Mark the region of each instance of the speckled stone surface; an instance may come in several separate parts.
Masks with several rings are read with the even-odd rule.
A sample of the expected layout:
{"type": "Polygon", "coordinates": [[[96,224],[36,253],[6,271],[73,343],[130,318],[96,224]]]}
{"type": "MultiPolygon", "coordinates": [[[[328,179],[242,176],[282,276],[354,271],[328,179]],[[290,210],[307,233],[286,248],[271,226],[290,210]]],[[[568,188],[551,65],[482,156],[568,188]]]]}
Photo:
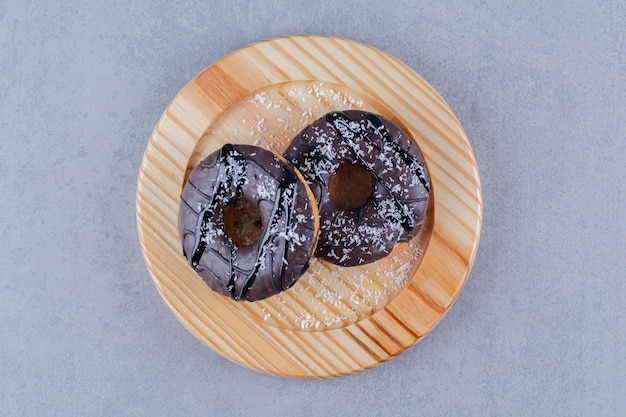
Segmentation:
{"type": "Polygon", "coordinates": [[[0,359],[0,416],[86,415],[93,416],[225,415],[300,416],[626,416],[626,29],[626,4],[622,1],[593,2],[407,1],[351,1],[315,3],[306,1],[46,2],[8,0],[0,3],[0,359]],[[447,100],[466,129],[480,169],[484,198],[484,222],[481,244],[472,274],[456,304],[430,335],[406,353],[368,372],[329,380],[289,380],[255,373],[225,360],[201,344],[176,320],[155,289],[143,261],[136,233],[134,196],[139,164],[151,130],[167,104],[191,77],[224,54],[256,40],[298,33],[330,34],[365,42],[396,56],[426,78],[447,100]]]}

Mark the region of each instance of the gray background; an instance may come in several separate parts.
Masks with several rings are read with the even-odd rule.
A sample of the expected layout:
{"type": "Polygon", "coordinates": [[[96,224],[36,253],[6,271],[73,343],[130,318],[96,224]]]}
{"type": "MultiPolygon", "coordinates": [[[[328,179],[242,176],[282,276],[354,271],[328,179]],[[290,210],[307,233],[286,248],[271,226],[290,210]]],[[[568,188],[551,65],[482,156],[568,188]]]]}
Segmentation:
{"type": "Polygon", "coordinates": [[[343,1],[318,4],[308,1],[199,1],[65,2],[0,0],[0,415],[138,415],[397,416],[626,416],[626,85],[626,3],[622,1],[445,1],[343,1]],[[276,36],[303,33],[328,34],[365,42],[394,55],[423,76],[446,98],[465,128],[478,160],[484,195],[484,226],[474,269],[456,304],[435,330],[405,354],[368,372],[327,380],[290,380],[255,373],[225,360],[201,344],[172,315],[154,288],[142,258],[136,232],[134,197],[139,164],[152,129],[167,104],[189,79],[222,55],[252,42],[276,36]]]}

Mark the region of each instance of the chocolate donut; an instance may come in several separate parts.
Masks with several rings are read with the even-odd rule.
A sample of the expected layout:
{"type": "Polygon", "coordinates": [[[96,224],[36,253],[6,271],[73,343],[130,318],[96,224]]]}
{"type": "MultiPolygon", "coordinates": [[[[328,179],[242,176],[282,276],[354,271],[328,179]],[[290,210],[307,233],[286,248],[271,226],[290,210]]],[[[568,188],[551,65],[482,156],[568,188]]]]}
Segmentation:
{"type": "Polygon", "coordinates": [[[301,171],[312,190],[318,204],[320,219],[320,234],[316,255],[332,263],[343,266],[352,266],[370,263],[389,255],[396,242],[408,241],[416,235],[423,224],[430,194],[430,181],[423,158],[414,141],[392,122],[381,116],[363,111],[349,110],[329,113],[308,126],[293,139],[283,156],[301,171]]]}
{"type": "Polygon", "coordinates": [[[235,145],[227,144],[203,160],[190,174],[182,193],[179,215],[179,232],[182,244],[183,254],[197,273],[213,290],[237,300],[255,301],[263,299],[290,288],[308,267],[317,239],[318,225],[317,208],[310,190],[300,174],[272,152],[250,145],[235,145]]]}

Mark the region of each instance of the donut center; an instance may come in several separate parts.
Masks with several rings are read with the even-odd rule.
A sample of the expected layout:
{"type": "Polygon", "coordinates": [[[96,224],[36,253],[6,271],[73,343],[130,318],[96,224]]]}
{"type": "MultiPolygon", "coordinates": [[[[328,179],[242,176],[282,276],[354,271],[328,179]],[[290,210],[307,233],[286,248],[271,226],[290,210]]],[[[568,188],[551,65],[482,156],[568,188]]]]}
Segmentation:
{"type": "Polygon", "coordinates": [[[236,244],[240,246],[247,246],[252,245],[257,242],[261,234],[262,228],[261,216],[255,204],[253,204],[244,199],[239,199],[230,203],[224,207],[224,229],[226,233],[232,240],[236,244]]]}
{"type": "Polygon", "coordinates": [[[342,164],[331,177],[329,183],[329,194],[330,198],[335,205],[341,209],[346,210],[356,209],[361,207],[367,203],[368,198],[372,195],[374,182],[371,174],[363,165],[357,164],[342,164]]]}

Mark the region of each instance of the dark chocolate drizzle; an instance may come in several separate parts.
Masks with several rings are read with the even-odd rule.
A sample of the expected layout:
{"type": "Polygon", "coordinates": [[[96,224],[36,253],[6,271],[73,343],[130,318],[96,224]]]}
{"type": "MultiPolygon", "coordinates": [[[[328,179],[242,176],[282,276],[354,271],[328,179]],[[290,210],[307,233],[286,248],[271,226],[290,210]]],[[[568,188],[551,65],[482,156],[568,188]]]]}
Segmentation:
{"type": "MultiPolygon", "coordinates": [[[[265,235],[261,241],[259,252],[254,268],[248,275],[242,288],[239,294],[233,295],[234,299],[245,299],[258,275],[261,264],[261,259],[267,256],[267,251],[270,250],[270,243],[273,238],[277,236],[277,224],[283,214],[287,215],[286,223],[289,224],[293,210],[294,197],[297,184],[297,176],[291,171],[285,170],[278,188],[274,206],[268,226],[266,228],[265,235]]],[[[285,241],[282,248],[280,260],[281,270],[286,266],[286,254],[287,246],[285,241]]],[[[280,286],[276,286],[276,282],[271,280],[277,293],[284,290],[282,282],[280,286]]]]}
{"type": "MultiPolygon", "coordinates": [[[[245,160],[242,154],[235,149],[231,144],[226,144],[220,149],[219,162],[219,173],[208,203],[198,216],[193,253],[190,259],[190,264],[194,269],[198,266],[200,259],[206,250],[207,242],[206,238],[208,230],[205,226],[210,223],[210,219],[214,214],[217,205],[216,202],[218,198],[226,195],[228,189],[232,187],[233,177],[226,174],[226,170],[229,164],[237,165],[235,169],[241,169],[245,171],[245,160]],[[228,157],[230,158],[232,162],[228,161],[228,157]]],[[[235,185],[236,189],[234,200],[239,197],[243,180],[243,176],[237,176],[235,185]]],[[[231,250],[234,244],[229,237],[231,250]]],[[[228,287],[234,285],[229,281],[228,287]]],[[[198,187],[193,185],[198,191],[198,187]]],[[[186,255],[183,247],[183,253],[186,255]]]]}
{"type": "MultiPolygon", "coordinates": [[[[365,116],[368,121],[370,121],[375,128],[375,132],[381,135],[383,141],[399,155],[400,155],[409,170],[415,174],[425,188],[427,192],[430,192],[430,183],[428,175],[427,176],[425,165],[419,161],[418,161],[416,157],[403,148],[395,141],[391,137],[390,133],[379,116],[368,112],[365,116]]],[[[364,137],[370,140],[365,134],[364,137]]]]}

